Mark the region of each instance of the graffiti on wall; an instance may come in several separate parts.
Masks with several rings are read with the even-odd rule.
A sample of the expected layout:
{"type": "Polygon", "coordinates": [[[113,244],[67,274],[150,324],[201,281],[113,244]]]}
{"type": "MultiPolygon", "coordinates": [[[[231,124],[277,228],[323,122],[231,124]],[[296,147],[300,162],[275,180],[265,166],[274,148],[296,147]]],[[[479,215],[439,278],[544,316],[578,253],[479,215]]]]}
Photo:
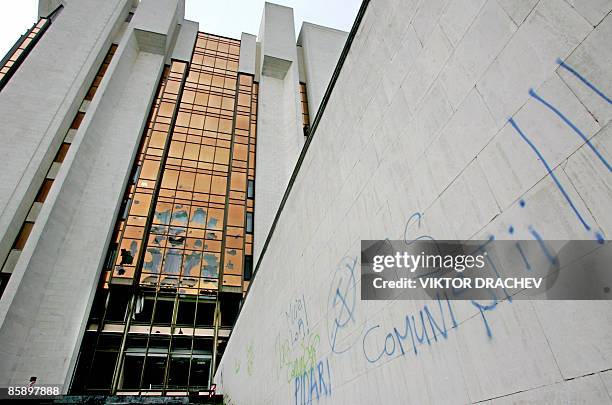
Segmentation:
{"type": "Polygon", "coordinates": [[[311,330],[308,318],[308,312],[305,297],[303,296],[291,301],[281,316],[284,322],[284,327],[283,331],[277,334],[274,344],[274,348],[277,378],[283,377],[289,382],[316,366],[317,355],[317,351],[319,347],[320,337],[318,333],[311,330]]]}
{"type": "Polygon", "coordinates": [[[332,386],[330,366],[328,357],[319,361],[300,375],[295,376],[294,381],[294,404],[301,405],[312,404],[332,395],[332,386]]]}
{"type": "Polygon", "coordinates": [[[337,265],[333,273],[328,295],[328,307],[327,328],[329,345],[333,353],[339,354],[348,351],[358,337],[356,330],[359,326],[355,319],[354,314],[358,297],[357,294],[357,280],[356,269],[358,261],[356,257],[347,257],[341,259],[337,265]]]}
{"type": "MultiPolygon", "coordinates": [[[[411,355],[419,356],[422,351],[440,344],[450,338],[454,330],[461,327],[453,301],[448,296],[437,296],[436,299],[400,316],[398,320],[385,327],[375,317],[359,320],[357,287],[358,283],[358,257],[343,257],[329,275],[329,290],[327,296],[327,313],[321,326],[312,324],[304,294],[290,301],[281,312],[282,326],[274,341],[275,364],[277,379],[291,387],[290,394],[295,404],[310,404],[330,398],[332,394],[332,364],[354,348],[359,347],[360,357],[368,364],[378,364],[396,357],[411,355]],[[329,345],[324,351],[322,345],[329,345]]],[[[605,242],[605,237],[579,208],[553,170],[542,150],[522,128],[517,120],[510,118],[508,122],[518,136],[519,142],[525,142],[538,161],[543,165],[579,225],[588,235],[601,243],[605,242]]],[[[582,139],[595,158],[610,173],[612,168],[609,162],[599,150],[565,112],[534,90],[529,90],[529,96],[550,111],[550,119],[559,119],[582,139]]],[[[539,243],[540,251],[525,252],[520,241],[516,241],[516,255],[524,265],[526,272],[533,272],[542,256],[552,264],[557,260],[555,252],[547,245],[545,236],[535,223],[527,226],[527,234],[539,243]],[[540,258],[536,259],[529,255],[538,254],[540,258]]],[[[468,301],[476,310],[484,335],[492,341],[496,336],[490,320],[501,302],[513,303],[512,295],[505,291],[501,297],[492,292],[489,299],[468,301]]],[[[436,240],[433,236],[423,232],[424,213],[417,212],[410,215],[405,223],[403,239],[407,243],[418,240],[436,240]]],[[[610,98],[565,62],[559,61],[559,67],[569,72],[600,98],[611,104],[610,98]]],[[[503,235],[489,235],[480,248],[486,251],[488,242],[515,234],[520,226],[515,223],[506,225],[503,235]]],[[[248,375],[253,373],[253,346],[247,348],[246,363],[237,362],[237,370],[245,363],[248,375]]],[[[528,203],[522,198],[516,202],[520,210],[530,209],[528,203]]]]}
{"type": "MultiPolygon", "coordinates": [[[[364,358],[371,364],[390,356],[404,355],[408,352],[418,355],[418,346],[425,344],[429,346],[447,338],[449,330],[459,326],[454,315],[452,302],[446,297],[437,297],[437,305],[432,305],[438,309],[434,316],[428,304],[423,305],[417,314],[407,314],[400,324],[392,327],[390,331],[383,331],[378,323],[367,328],[362,338],[362,347],[364,358]]],[[[524,132],[514,118],[509,118],[509,123],[519,136],[530,148],[538,160],[545,168],[582,227],[600,243],[604,243],[605,239],[601,230],[594,230],[577,207],[552,169],[542,152],[524,132]]],[[[572,129],[575,134],[581,138],[592,153],[608,171],[612,173],[612,166],[598,149],[564,112],[531,89],[529,95],[544,106],[557,118],[572,129]]],[[[487,301],[470,300],[471,304],[478,309],[486,335],[492,339],[493,333],[487,314],[496,309],[499,303],[505,300],[512,304],[512,296],[504,289],[504,297],[498,297],[491,291],[491,299],[487,301]]],[[[418,211],[408,218],[404,231],[404,240],[407,244],[417,240],[435,240],[431,235],[423,234],[411,237],[409,231],[415,227],[419,230],[424,215],[418,211]]],[[[608,104],[612,104],[612,100],[598,88],[565,62],[558,60],[559,66],[572,74],[582,83],[608,104]]],[[[528,232],[538,243],[542,255],[552,264],[557,262],[556,254],[547,246],[545,239],[534,225],[528,225],[528,232]]],[[[529,257],[521,247],[520,241],[516,242],[516,253],[524,264],[526,271],[533,271],[533,258],[529,257]]],[[[497,237],[491,234],[481,247],[481,251],[485,251],[488,243],[497,237]]],[[[508,225],[507,231],[510,236],[516,232],[515,225],[508,225]]],[[[527,204],[524,199],[519,199],[518,204],[521,209],[526,208],[527,204]]],[[[491,268],[495,269],[495,265],[487,255],[491,268]]]]}

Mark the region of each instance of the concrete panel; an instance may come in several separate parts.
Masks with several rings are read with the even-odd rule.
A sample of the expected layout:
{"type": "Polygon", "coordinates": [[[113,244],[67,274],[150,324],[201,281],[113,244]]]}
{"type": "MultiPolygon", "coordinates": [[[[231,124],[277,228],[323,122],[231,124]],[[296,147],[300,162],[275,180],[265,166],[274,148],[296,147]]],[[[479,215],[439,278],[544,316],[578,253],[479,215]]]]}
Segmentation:
{"type": "Polygon", "coordinates": [[[488,67],[510,39],[517,27],[496,2],[488,2],[481,11],[460,41],[447,65],[440,75],[452,104],[456,108],[488,67]]]}
{"type": "Polygon", "coordinates": [[[494,318],[490,318],[488,326],[493,330],[501,330],[513,331],[509,333],[504,333],[492,340],[482,332],[482,322],[477,315],[461,325],[459,330],[458,347],[471,401],[477,402],[501,396],[508,393],[553,384],[562,380],[552,352],[547,348],[546,337],[539,326],[538,319],[530,302],[524,301],[516,301],[511,304],[505,302],[500,304],[494,318]],[[521,356],[520,366],[515,359],[519,352],[521,356]]]}
{"type": "Polygon", "coordinates": [[[612,370],[608,370],[610,371],[602,372],[599,374],[607,390],[608,394],[612,400],[612,370]]]}
{"type": "Polygon", "coordinates": [[[448,5],[440,18],[439,24],[446,35],[454,46],[459,42],[476,17],[481,11],[482,7],[486,2],[486,0],[471,0],[467,1],[463,0],[452,0],[448,5]]]}
{"type": "Polygon", "coordinates": [[[299,81],[305,83],[306,79],[305,69],[304,66],[304,54],[302,46],[298,45],[296,48],[297,53],[298,65],[299,77],[299,81]]]}
{"type": "MultiPolygon", "coordinates": [[[[580,73],[582,78],[586,80],[609,97],[612,92],[612,78],[607,72],[608,67],[612,61],[612,49],[606,42],[612,35],[612,19],[606,18],[594,29],[580,45],[566,60],[567,64],[573,69],[580,73]]],[[[612,119],[612,109],[610,109],[610,103],[584,84],[581,79],[563,67],[557,67],[557,72],[563,80],[578,97],[599,123],[603,126],[612,119]]]]}
{"type": "Polygon", "coordinates": [[[538,0],[498,0],[498,2],[517,25],[521,25],[533,9],[538,2],[538,0]]]}
{"type": "Polygon", "coordinates": [[[605,337],[610,333],[609,325],[612,321],[612,305],[609,301],[601,302],[582,301],[570,303],[561,301],[549,302],[535,301],[534,307],[545,331],[551,349],[564,379],[576,378],[590,373],[596,370],[607,370],[612,360],[612,342],[605,337]]]}
{"type": "Polygon", "coordinates": [[[557,66],[556,59],[565,59],[577,47],[592,30],[589,23],[564,1],[556,0],[542,0],[535,8],[503,50],[479,80],[477,86],[494,118],[500,126],[527,101],[529,87],[538,88],[557,66]]]}
{"type": "MultiPolygon", "coordinates": [[[[515,159],[518,155],[533,156],[534,152],[509,123],[503,128],[487,146],[479,157],[498,201],[502,207],[506,207],[546,175],[547,169],[537,160],[527,160],[515,159]]],[[[514,116],[521,129],[538,148],[552,169],[570,156],[584,142],[570,127],[539,101],[531,97],[525,105],[514,116]]],[[[540,87],[536,89],[536,93],[562,111],[566,112],[571,120],[579,126],[587,137],[594,135],[600,128],[592,116],[555,74],[540,87]]]]}
{"type": "Polygon", "coordinates": [[[61,166],[61,163],[57,162],[53,162],[47,174],[46,178],[53,179],[55,179],[59,170],[61,166]]]}
{"type": "Polygon", "coordinates": [[[608,0],[600,0],[584,1],[570,0],[569,3],[586,19],[594,26],[597,26],[602,20],[612,9],[612,1],[608,0]]]}
{"type": "Polygon", "coordinates": [[[261,22],[258,38],[262,45],[262,72],[267,69],[266,62],[273,63],[278,60],[290,62],[295,60],[295,33],[293,13],[293,9],[288,7],[266,2],[264,6],[264,10],[261,22]]]}
{"type": "Polygon", "coordinates": [[[199,23],[194,21],[183,20],[180,26],[180,30],[177,37],[171,57],[173,59],[188,62],[190,62],[199,28],[199,23]]]}
{"type": "Polygon", "coordinates": [[[257,60],[256,49],[256,36],[251,34],[246,33],[242,32],[241,37],[240,50],[238,70],[241,73],[245,73],[255,75],[255,69],[257,60]]]}
{"type": "Polygon", "coordinates": [[[433,1],[422,2],[412,22],[413,25],[421,42],[425,42],[437,24],[438,20],[449,2],[449,0],[431,0],[433,1]]]}
{"type": "Polygon", "coordinates": [[[320,104],[345,43],[348,33],[342,31],[320,26],[312,23],[304,22],[301,28],[297,43],[302,47],[304,58],[305,81],[307,86],[308,105],[312,120],[315,116],[320,104]]]}
{"type": "Polygon", "coordinates": [[[262,75],[272,77],[278,79],[284,79],[293,61],[274,57],[269,55],[263,54],[262,75]]]}
{"type": "MultiPolygon", "coordinates": [[[[605,235],[612,235],[612,219],[609,214],[609,201],[612,201],[612,179],[606,166],[598,159],[593,159],[593,150],[585,143],[580,149],[570,156],[564,170],[572,184],[586,203],[596,222],[605,235]]],[[[590,142],[608,162],[612,161],[612,124],[608,123],[604,128],[591,138],[590,142]]]]}
{"type": "Polygon", "coordinates": [[[612,399],[608,394],[598,375],[591,375],[568,381],[563,382],[524,392],[517,393],[503,398],[499,398],[491,400],[491,405],[507,405],[521,403],[534,403],[549,404],[554,403],[577,404],[612,404],[612,399]]]}
{"type": "Polygon", "coordinates": [[[58,7],[63,3],[65,3],[61,0],[39,0],[38,3],[38,16],[39,18],[48,16],[58,7]]]}
{"type": "Polygon", "coordinates": [[[184,0],[142,0],[138,8],[138,12],[132,17],[131,26],[136,28],[134,29],[141,51],[166,55],[173,42],[175,29],[177,29],[177,23],[181,22],[184,15],[184,0]]]}

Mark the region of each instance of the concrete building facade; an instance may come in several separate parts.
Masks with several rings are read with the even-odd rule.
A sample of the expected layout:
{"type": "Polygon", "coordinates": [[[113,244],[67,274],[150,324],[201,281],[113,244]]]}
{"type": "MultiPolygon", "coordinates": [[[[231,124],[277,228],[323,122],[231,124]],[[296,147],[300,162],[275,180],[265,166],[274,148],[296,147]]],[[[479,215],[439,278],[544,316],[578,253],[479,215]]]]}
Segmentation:
{"type": "MultiPolygon", "coordinates": [[[[325,67],[319,68],[318,44],[296,44],[292,9],[265,3],[259,36],[244,33],[239,40],[201,32],[198,23],[184,19],[184,0],[39,1],[40,21],[21,38],[1,63],[0,111],[3,118],[0,152],[8,168],[2,172],[0,206],[0,293],[0,382],[4,386],[26,384],[35,378],[38,384],[59,384],[65,394],[183,395],[208,389],[253,273],[256,240],[264,240],[305,140],[305,108],[316,108],[305,91],[309,73],[300,66],[311,68],[313,92],[326,87],[325,72],[334,66],[345,38],[336,33],[334,47],[325,50],[325,67]],[[316,56],[297,55],[300,47],[316,56]]],[[[308,28],[311,36],[327,28],[308,28]]]]}
{"type": "Polygon", "coordinates": [[[183,0],[47,0],[39,2],[40,21],[18,42],[0,68],[0,154],[7,170],[0,172],[0,385],[26,385],[34,376],[39,384],[59,384],[64,393],[183,396],[207,390],[213,382],[228,404],[314,404],[429,403],[433,404],[578,403],[612,404],[612,301],[555,301],[494,297],[490,300],[361,301],[359,273],[360,241],[373,239],[504,240],[597,240],[606,245],[612,230],[612,108],[612,2],[555,0],[364,0],[349,34],[305,22],[296,38],[292,9],[265,2],[259,32],[232,39],[202,32],[197,22],[185,20],[183,0]]]}

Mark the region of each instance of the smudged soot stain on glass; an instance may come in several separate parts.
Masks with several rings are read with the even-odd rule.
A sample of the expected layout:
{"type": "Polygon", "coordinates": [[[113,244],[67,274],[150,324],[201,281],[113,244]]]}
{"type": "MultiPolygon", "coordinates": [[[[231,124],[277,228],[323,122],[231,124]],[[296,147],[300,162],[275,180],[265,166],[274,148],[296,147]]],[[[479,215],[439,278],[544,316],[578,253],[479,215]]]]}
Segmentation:
{"type": "Polygon", "coordinates": [[[169,274],[179,274],[180,270],[181,259],[181,255],[180,250],[170,248],[167,252],[164,264],[164,268],[163,272],[169,274]]]}
{"type": "Polygon", "coordinates": [[[167,209],[167,210],[159,212],[155,212],[155,216],[157,220],[163,224],[168,225],[170,222],[170,209],[167,209]]]}
{"type": "Polygon", "coordinates": [[[205,277],[218,278],[218,268],[219,262],[218,264],[217,256],[213,254],[203,254],[203,258],[206,263],[202,268],[203,270],[203,276],[205,277]]]}
{"type": "Polygon", "coordinates": [[[205,225],[206,221],[206,217],[207,215],[206,211],[201,208],[196,208],[196,209],[191,219],[191,222],[197,224],[205,225]]]}
{"type": "Polygon", "coordinates": [[[187,255],[185,255],[185,271],[184,275],[189,276],[191,275],[191,271],[194,267],[198,266],[201,260],[201,253],[197,252],[192,252],[191,254],[187,255]]]}
{"type": "Polygon", "coordinates": [[[177,236],[183,233],[185,233],[185,228],[171,226],[169,230],[169,234],[177,236]]]}
{"type": "Polygon", "coordinates": [[[162,235],[155,235],[153,242],[158,245],[161,246],[162,243],[165,239],[166,238],[162,235]]]}
{"type": "Polygon", "coordinates": [[[161,253],[160,249],[156,248],[148,248],[147,250],[151,255],[151,260],[147,262],[144,263],[144,269],[149,272],[153,273],[157,273],[159,272],[159,268],[161,261],[161,253]]]}
{"type": "Polygon", "coordinates": [[[184,236],[170,236],[168,239],[169,243],[174,247],[181,246],[184,244],[185,238],[184,236]]]}
{"type": "MultiPolygon", "coordinates": [[[[172,223],[175,224],[175,223],[182,224],[187,224],[188,219],[188,215],[186,210],[182,209],[178,211],[174,211],[172,215],[172,223]]],[[[177,206],[177,208],[182,208],[182,206],[177,206]]]]}

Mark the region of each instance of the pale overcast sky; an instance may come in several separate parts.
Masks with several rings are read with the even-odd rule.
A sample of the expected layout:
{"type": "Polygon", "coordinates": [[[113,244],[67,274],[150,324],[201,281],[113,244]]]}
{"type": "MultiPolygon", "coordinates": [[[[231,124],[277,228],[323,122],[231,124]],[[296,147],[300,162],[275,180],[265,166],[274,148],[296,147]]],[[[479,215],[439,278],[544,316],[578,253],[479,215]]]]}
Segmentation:
{"type": "MultiPolygon", "coordinates": [[[[264,3],[264,0],[186,0],[186,18],[200,22],[200,30],[212,33],[239,39],[242,31],[257,35],[264,3]]],[[[362,0],[274,0],[272,2],[293,7],[297,34],[301,26],[302,21],[306,21],[348,31],[352,25],[362,0]]],[[[23,33],[33,25],[37,18],[37,0],[28,0],[8,1],[4,0],[3,11],[0,15],[0,58],[4,56],[19,37],[23,33]]]]}

